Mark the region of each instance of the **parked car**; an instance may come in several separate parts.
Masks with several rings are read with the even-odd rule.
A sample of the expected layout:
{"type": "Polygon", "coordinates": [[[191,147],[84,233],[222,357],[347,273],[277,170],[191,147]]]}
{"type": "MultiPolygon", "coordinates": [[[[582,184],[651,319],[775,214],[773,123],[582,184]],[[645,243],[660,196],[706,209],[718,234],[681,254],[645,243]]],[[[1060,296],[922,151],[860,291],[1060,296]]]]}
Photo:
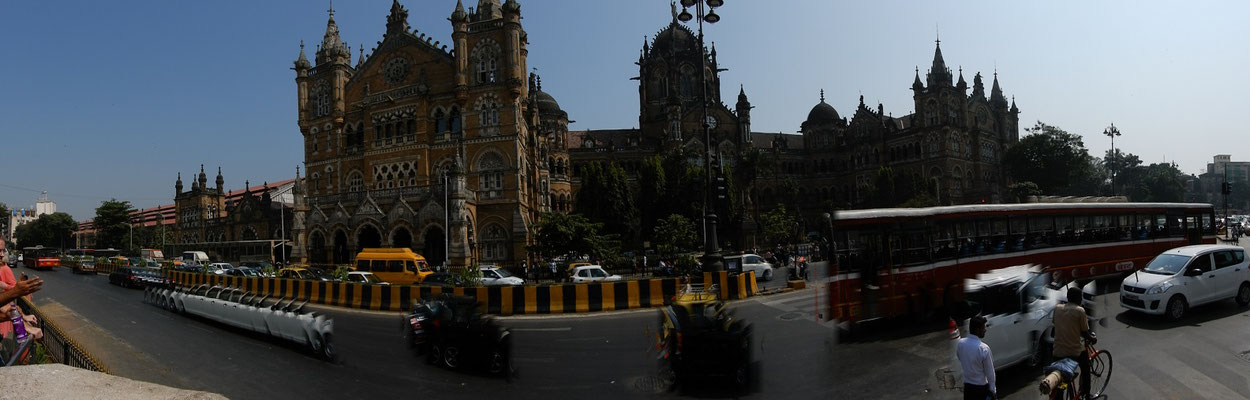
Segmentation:
{"type": "Polygon", "coordinates": [[[210,272],[218,275],[222,275],[226,274],[226,272],[235,268],[232,264],[228,263],[210,263],[207,268],[210,272]]]}
{"type": "Polygon", "coordinates": [[[109,282],[123,287],[142,288],[149,284],[154,283],[157,278],[152,275],[149,271],[135,267],[122,267],[109,275],[109,282]]]}
{"type": "Polygon", "coordinates": [[[773,277],[773,269],[772,265],[759,255],[747,253],[748,254],[732,255],[724,257],[724,264],[726,269],[731,272],[743,272],[754,271],[757,278],[764,281],[770,281],[773,277]]]}
{"type": "Polygon", "coordinates": [[[405,329],[408,340],[419,352],[425,354],[427,363],[440,365],[452,369],[470,368],[484,370],[488,373],[510,379],[515,371],[511,356],[511,330],[499,325],[490,317],[477,312],[477,300],[471,297],[443,295],[414,305],[413,313],[406,316],[410,329],[405,329]]]}
{"type": "Polygon", "coordinates": [[[293,279],[312,279],[313,275],[309,270],[305,268],[295,267],[291,267],[287,268],[282,268],[278,273],[278,278],[293,279]]]}
{"type": "Polygon", "coordinates": [[[1181,319],[1190,307],[1232,298],[1242,307],[1250,305],[1250,263],[1242,247],[1229,245],[1195,245],[1171,249],[1157,256],[1144,268],[1131,274],[1122,281],[1120,293],[1121,306],[1129,310],[1156,315],[1164,314],[1173,319],[1181,319]]]}
{"type": "Polygon", "coordinates": [[[599,281],[618,281],[622,279],[619,275],[614,275],[607,273],[600,265],[588,265],[584,266],[579,266],[570,271],[569,281],[575,283],[599,281]]]}
{"type": "Polygon", "coordinates": [[[254,268],[248,267],[235,267],[237,268],[230,269],[226,271],[226,275],[230,276],[253,277],[260,277],[259,271],[254,268]]]}
{"type": "Polygon", "coordinates": [[[370,272],[354,271],[348,272],[346,281],[356,283],[371,284],[390,285],[390,283],[383,281],[374,274],[370,272]]]}
{"type": "Polygon", "coordinates": [[[511,274],[506,270],[497,267],[489,266],[478,267],[481,274],[480,284],[488,286],[497,285],[502,285],[515,286],[524,284],[524,279],[511,274]]]}
{"type": "Polygon", "coordinates": [[[427,275],[421,284],[447,285],[452,284],[452,276],[447,272],[442,272],[440,271],[427,275]]]}

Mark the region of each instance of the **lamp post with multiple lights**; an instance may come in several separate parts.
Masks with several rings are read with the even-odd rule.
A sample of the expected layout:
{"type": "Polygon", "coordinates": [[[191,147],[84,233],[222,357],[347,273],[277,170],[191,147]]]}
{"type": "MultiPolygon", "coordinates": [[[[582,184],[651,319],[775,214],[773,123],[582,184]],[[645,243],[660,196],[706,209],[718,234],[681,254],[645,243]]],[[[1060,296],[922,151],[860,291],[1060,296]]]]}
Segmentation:
{"type": "Polygon", "coordinates": [[[698,18],[698,32],[699,54],[702,66],[701,79],[702,126],[705,137],[705,183],[704,187],[705,215],[705,253],[703,257],[703,270],[708,271],[718,271],[723,269],[723,261],[719,254],[717,235],[717,219],[712,202],[712,164],[711,159],[712,149],[710,127],[708,120],[707,79],[707,58],[703,30],[703,21],[712,24],[720,21],[720,16],[715,13],[715,9],[723,5],[723,0],[681,0],[682,12],[677,16],[680,21],[687,23],[693,19],[698,18]],[[696,13],[692,15],[689,9],[695,7],[696,13]],[[707,8],[705,13],[705,3],[707,8]]]}
{"type": "Polygon", "coordinates": [[[1104,135],[1105,135],[1111,138],[1111,143],[1112,147],[1111,154],[1111,167],[1112,171],[1111,184],[1111,191],[1112,197],[1116,195],[1115,185],[1117,166],[1120,162],[1120,158],[1115,150],[1114,140],[1116,136],[1121,136],[1121,132],[1115,126],[1113,122],[1109,127],[1104,130],[1104,135]]]}

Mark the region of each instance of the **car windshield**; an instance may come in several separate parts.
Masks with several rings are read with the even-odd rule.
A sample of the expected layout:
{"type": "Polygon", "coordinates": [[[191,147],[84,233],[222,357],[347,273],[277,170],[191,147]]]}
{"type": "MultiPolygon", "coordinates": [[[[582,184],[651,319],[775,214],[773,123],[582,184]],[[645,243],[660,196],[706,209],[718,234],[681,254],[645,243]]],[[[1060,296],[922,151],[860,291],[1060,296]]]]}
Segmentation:
{"type": "Polygon", "coordinates": [[[1161,254],[1153,259],[1143,270],[1145,272],[1157,274],[1172,275],[1177,273],[1183,269],[1186,264],[1192,257],[1174,254],[1161,254]]]}
{"type": "Polygon", "coordinates": [[[507,271],[503,269],[498,269],[494,271],[498,276],[500,278],[506,278],[514,276],[512,275],[507,271]]]}
{"type": "Polygon", "coordinates": [[[606,277],[607,275],[605,271],[601,269],[590,269],[589,272],[591,277],[606,277]]]}
{"type": "Polygon", "coordinates": [[[360,274],[360,279],[366,283],[381,283],[382,281],[376,275],[370,274],[360,274]]]}

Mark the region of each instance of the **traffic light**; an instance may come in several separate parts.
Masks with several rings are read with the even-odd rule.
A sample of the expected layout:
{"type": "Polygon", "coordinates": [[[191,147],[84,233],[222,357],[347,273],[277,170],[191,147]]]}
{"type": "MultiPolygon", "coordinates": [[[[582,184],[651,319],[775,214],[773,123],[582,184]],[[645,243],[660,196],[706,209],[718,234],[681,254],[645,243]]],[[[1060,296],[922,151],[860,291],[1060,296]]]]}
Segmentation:
{"type": "Polygon", "coordinates": [[[715,188],[718,201],[719,200],[724,200],[728,198],[728,186],[725,177],[719,174],[717,174],[714,181],[716,186],[715,188]]]}

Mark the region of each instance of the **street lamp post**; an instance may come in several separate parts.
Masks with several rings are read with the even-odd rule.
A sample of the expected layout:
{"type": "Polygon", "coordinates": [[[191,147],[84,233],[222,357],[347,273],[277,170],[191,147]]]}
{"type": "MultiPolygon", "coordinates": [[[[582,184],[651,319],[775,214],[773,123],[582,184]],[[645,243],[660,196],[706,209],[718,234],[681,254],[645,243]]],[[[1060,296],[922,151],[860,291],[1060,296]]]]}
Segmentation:
{"type": "Polygon", "coordinates": [[[1117,194],[1115,190],[1115,184],[1117,168],[1116,167],[1120,160],[1116,151],[1114,143],[1115,136],[1121,136],[1121,132],[1113,124],[1104,130],[1104,135],[1110,137],[1112,146],[1111,155],[1113,162],[1111,165],[1112,169],[1111,186],[1111,191],[1113,196],[1117,194]]]}
{"type": "Polygon", "coordinates": [[[677,19],[687,24],[691,19],[698,18],[698,32],[699,54],[701,61],[701,91],[702,119],[701,124],[705,138],[705,180],[704,191],[705,225],[703,267],[705,271],[718,271],[723,269],[723,261],[719,254],[717,235],[717,218],[712,202],[712,166],[711,162],[712,144],[708,120],[707,79],[707,60],[703,30],[703,22],[715,23],[721,19],[713,10],[723,5],[723,0],[680,0],[683,8],[677,19]],[[696,7],[696,14],[692,15],[689,11],[690,7],[696,7]],[[704,10],[705,2],[708,9],[704,10]]]}

